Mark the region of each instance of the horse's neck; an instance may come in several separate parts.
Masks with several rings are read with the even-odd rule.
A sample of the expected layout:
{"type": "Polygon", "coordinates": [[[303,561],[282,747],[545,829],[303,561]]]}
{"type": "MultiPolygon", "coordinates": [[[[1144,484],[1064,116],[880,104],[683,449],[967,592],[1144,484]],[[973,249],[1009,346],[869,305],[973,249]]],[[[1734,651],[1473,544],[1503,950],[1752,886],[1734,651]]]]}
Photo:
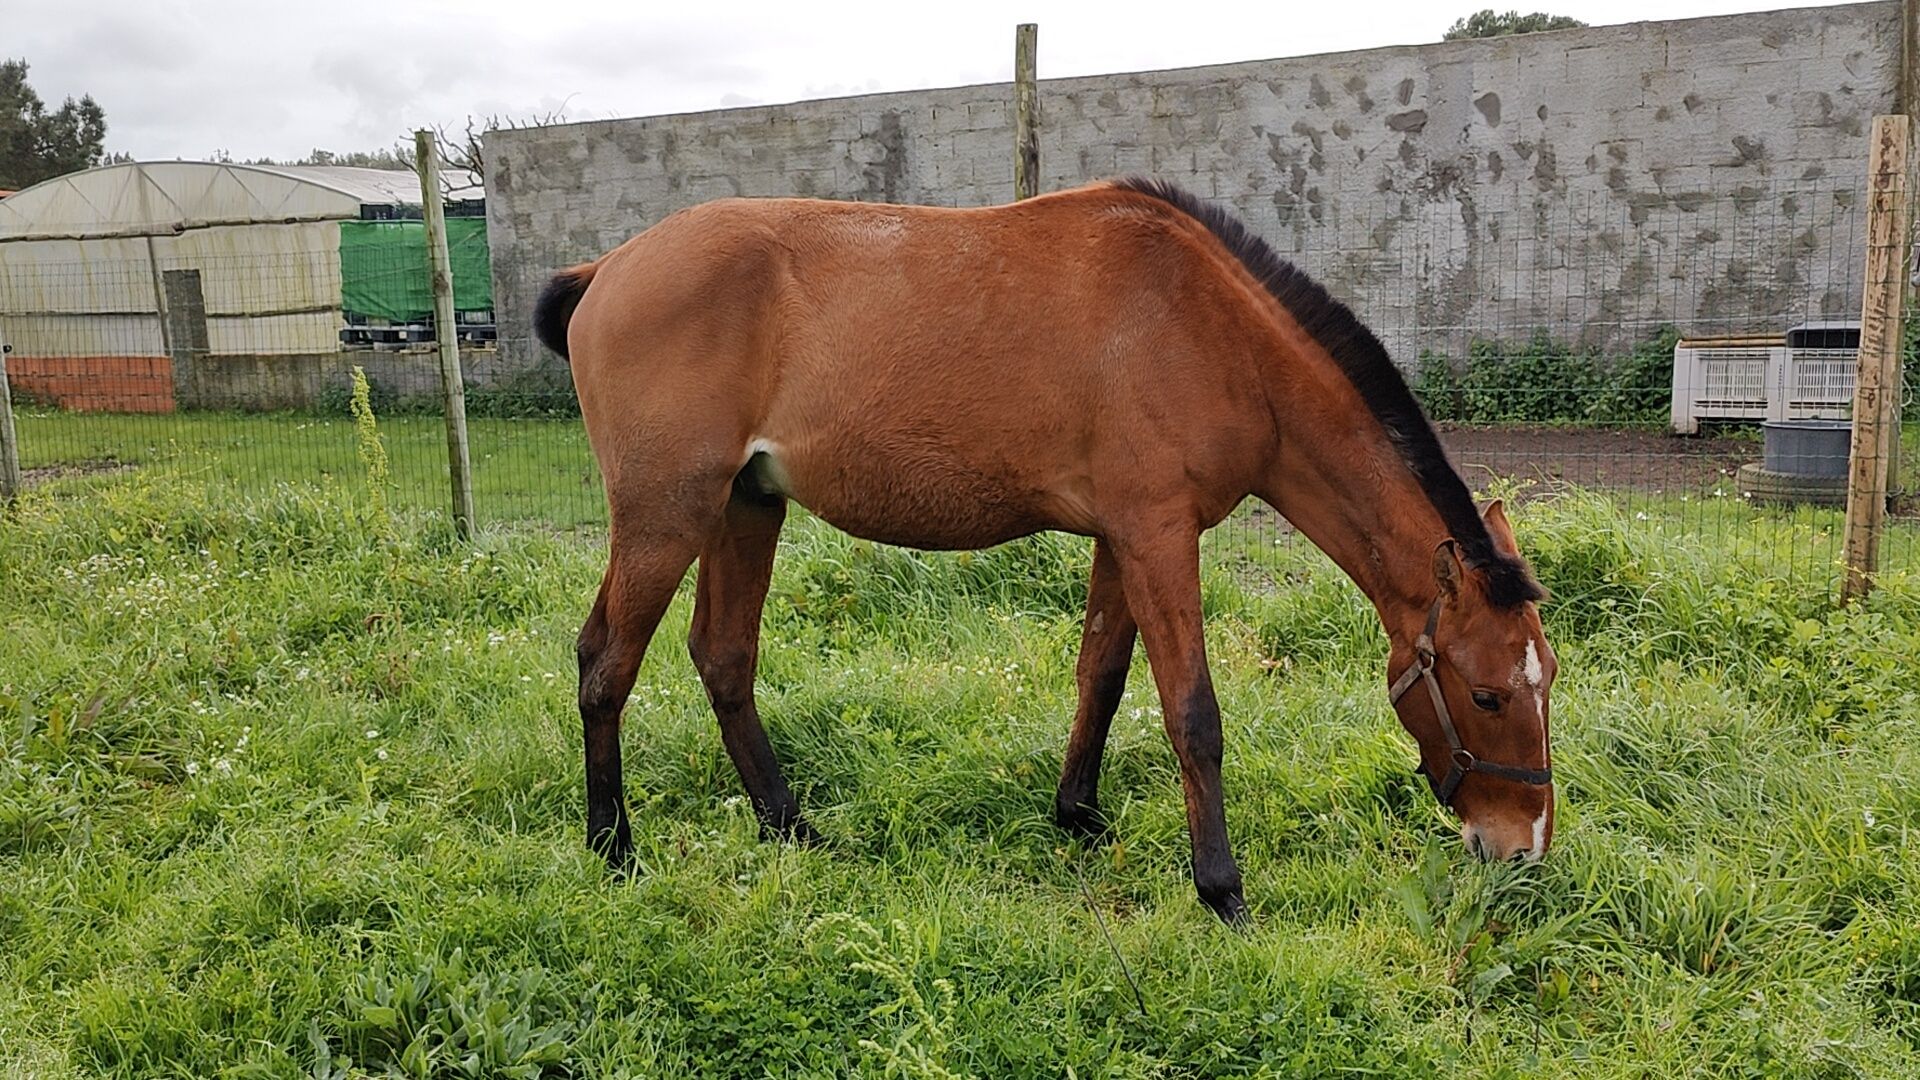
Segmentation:
{"type": "Polygon", "coordinates": [[[1423,619],[1437,588],[1432,569],[1434,551],[1448,537],[1445,525],[1383,429],[1370,419],[1356,426],[1345,416],[1332,423],[1316,423],[1313,411],[1301,409],[1288,415],[1265,489],[1257,492],[1348,574],[1373,603],[1389,633],[1407,633],[1423,619]]]}

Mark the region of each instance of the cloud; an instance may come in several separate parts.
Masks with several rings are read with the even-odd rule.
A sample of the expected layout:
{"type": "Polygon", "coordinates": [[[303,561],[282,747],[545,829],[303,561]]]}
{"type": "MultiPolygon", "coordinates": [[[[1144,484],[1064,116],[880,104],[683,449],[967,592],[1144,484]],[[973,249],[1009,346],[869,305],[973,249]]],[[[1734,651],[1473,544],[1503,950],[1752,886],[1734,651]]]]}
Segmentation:
{"type": "Polygon", "coordinates": [[[773,42],[681,27],[655,27],[642,24],[617,24],[576,28],[554,38],[541,50],[542,58],[552,66],[584,75],[612,76],[633,81],[670,80],[680,83],[750,85],[764,78],[765,71],[747,59],[773,42]]]}
{"type": "MultiPolygon", "coordinates": [[[[570,0],[529,5],[523,0],[475,0],[418,6],[385,0],[330,0],[325,8],[228,0],[156,4],[149,0],[44,0],[6,7],[4,54],[27,57],[35,87],[49,101],[91,93],[107,112],[109,148],[147,157],[201,156],[219,147],[239,156],[292,157],[318,146],[343,151],[391,146],[415,127],[436,124],[459,130],[469,115],[534,116],[561,107],[574,119],[709,109],[887,89],[1002,81],[1010,76],[1013,25],[1041,6],[1040,63],[1042,77],[1136,70],[1438,39],[1445,23],[1426,0],[1373,0],[1361,18],[1349,7],[1270,4],[1236,11],[1231,34],[1215,19],[1167,19],[1165,4],[1133,0],[1036,5],[1029,0],[977,0],[968,6],[894,5],[883,16],[854,7],[799,9],[777,0],[733,0],[723,7],[674,6],[617,0],[570,0]]],[[[1591,20],[1683,16],[1727,9],[1733,0],[1614,0],[1573,3],[1569,13],[1591,20]]]]}
{"type": "Polygon", "coordinates": [[[133,21],[97,13],[90,21],[74,27],[58,53],[73,56],[90,53],[111,61],[112,70],[123,79],[130,76],[174,72],[191,66],[193,50],[190,37],[179,23],[147,20],[133,21]]]}

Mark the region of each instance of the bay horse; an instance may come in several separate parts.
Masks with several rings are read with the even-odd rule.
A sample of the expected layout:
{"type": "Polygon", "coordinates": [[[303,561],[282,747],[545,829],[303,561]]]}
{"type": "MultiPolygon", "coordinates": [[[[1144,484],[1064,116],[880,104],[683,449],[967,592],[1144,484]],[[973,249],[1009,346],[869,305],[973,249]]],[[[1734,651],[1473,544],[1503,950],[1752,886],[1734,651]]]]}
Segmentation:
{"type": "Polygon", "coordinates": [[[753,694],[761,611],[788,499],[857,537],[927,550],[979,549],[1047,529],[1092,537],[1094,554],[1077,674],[1078,701],[1054,806],[1061,827],[1101,832],[1097,787],[1103,749],[1138,637],[1143,640],[1184,787],[1194,884],[1202,901],[1229,923],[1245,915],[1242,875],[1231,853],[1222,802],[1222,727],[1205,655],[1199,585],[1199,537],[1251,494],[1271,505],[1347,573],[1371,600],[1390,640],[1390,696],[1437,798],[1460,816],[1464,843],[1482,858],[1541,857],[1553,830],[1547,696],[1557,668],[1536,608],[1544,596],[1519,552],[1501,504],[1480,512],[1382,344],[1353,314],[1226,212],[1166,182],[1125,178],[997,207],[958,209],[794,199],[721,199],[677,212],[593,262],[557,273],[535,306],[536,336],[569,361],[590,444],[602,470],[610,517],[610,562],[577,643],[589,844],[618,870],[633,850],[623,797],[618,723],[649,641],[689,565],[699,563],[689,650],[764,833],[814,841],[759,720],[753,694]]]}

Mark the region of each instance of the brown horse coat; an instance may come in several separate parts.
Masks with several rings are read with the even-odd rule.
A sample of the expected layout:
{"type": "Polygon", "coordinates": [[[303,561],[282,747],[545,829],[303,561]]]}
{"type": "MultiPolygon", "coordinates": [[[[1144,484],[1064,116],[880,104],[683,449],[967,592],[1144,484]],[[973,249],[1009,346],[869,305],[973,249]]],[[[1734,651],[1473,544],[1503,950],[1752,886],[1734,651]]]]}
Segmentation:
{"type": "MultiPolygon", "coordinates": [[[[1197,537],[1252,493],[1275,506],[1348,572],[1376,604],[1404,669],[1436,597],[1444,608],[1435,673],[1466,747],[1482,758],[1544,769],[1551,658],[1533,604],[1539,598],[1497,504],[1483,520],[1380,344],[1345,309],[1225,215],[1168,186],[1133,181],[1100,184],[988,209],[954,209],[782,199],[717,201],[677,213],[593,263],[557,275],[535,315],[542,339],[569,357],[587,431],[605,478],[611,521],[611,562],[580,646],[591,843],[624,860],[628,825],[619,797],[618,718],[649,637],[688,564],[701,560],[692,648],[742,780],[770,829],[807,834],[751,703],[759,614],[786,498],[860,537],[930,549],[979,548],[1048,528],[1097,538],[1075,721],[1057,805],[1063,825],[1096,827],[1098,758],[1138,631],[1144,637],[1185,784],[1200,895],[1229,919],[1242,912],[1240,875],[1228,848],[1221,797],[1219,719],[1206,669],[1197,590],[1197,537]]],[[[1551,832],[1551,789],[1473,774],[1453,799],[1475,848],[1489,855],[1541,854],[1551,832]]],[[[1398,706],[1430,772],[1447,769],[1449,749],[1424,693],[1398,706]]]]}

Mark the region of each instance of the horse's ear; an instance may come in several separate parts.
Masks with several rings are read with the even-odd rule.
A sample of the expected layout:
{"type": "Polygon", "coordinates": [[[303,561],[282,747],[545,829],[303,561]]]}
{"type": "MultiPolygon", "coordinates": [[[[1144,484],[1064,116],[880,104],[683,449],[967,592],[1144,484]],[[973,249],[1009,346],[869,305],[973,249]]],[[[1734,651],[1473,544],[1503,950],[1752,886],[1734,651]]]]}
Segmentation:
{"type": "Polygon", "coordinates": [[[1441,595],[1450,600],[1456,598],[1465,572],[1458,554],[1458,545],[1452,538],[1443,541],[1436,547],[1433,557],[1433,570],[1441,595]]]}
{"type": "Polygon", "coordinates": [[[1508,518],[1505,512],[1503,499],[1494,499],[1482,513],[1483,520],[1494,543],[1495,549],[1503,554],[1515,557],[1519,556],[1518,546],[1508,518]]]}

